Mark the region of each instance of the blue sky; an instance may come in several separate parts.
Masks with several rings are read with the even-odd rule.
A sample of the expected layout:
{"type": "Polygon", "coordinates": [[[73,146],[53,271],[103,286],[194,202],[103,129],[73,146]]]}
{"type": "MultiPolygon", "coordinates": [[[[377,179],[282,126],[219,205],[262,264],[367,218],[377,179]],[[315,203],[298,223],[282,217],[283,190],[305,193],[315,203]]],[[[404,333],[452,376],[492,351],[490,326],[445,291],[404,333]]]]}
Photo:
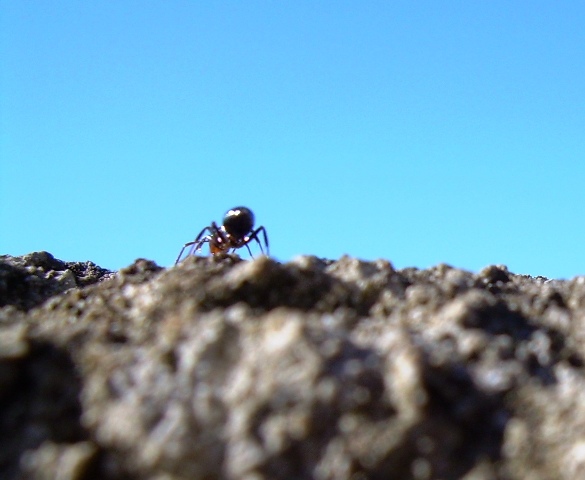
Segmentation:
{"type": "Polygon", "coordinates": [[[585,172],[585,6],[582,1],[405,1],[325,2],[81,1],[0,0],[0,254],[19,255],[43,249],[66,261],[89,261],[116,270],[141,257],[171,266],[182,245],[232,206],[247,205],[268,232],[273,256],[284,262],[301,253],[336,259],[344,253],[368,260],[385,257],[398,268],[412,266],[424,268],[441,263],[476,271],[490,264],[505,264],[515,273],[561,278],[585,274],[583,203],[585,172]]]}

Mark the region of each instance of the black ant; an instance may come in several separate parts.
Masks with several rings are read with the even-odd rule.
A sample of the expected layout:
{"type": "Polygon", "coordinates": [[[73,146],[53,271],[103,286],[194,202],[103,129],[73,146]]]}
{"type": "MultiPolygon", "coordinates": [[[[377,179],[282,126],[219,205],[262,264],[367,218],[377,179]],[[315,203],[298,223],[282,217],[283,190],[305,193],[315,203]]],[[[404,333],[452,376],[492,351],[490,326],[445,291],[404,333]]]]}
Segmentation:
{"type": "Polygon", "coordinates": [[[252,253],[248,244],[253,240],[257,242],[262,253],[265,253],[260,240],[257,235],[262,232],[264,243],[266,250],[266,254],[269,255],[269,244],[265,227],[261,226],[254,230],[254,215],[252,211],[246,207],[240,206],[228,210],[225,215],[222,226],[218,227],[216,223],[212,221],[211,225],[203,228],[194,241],[186,243],[181,250],[174,265],[178,264],[186,248],[191,247],[187,255],[188,256],[199,250],[204,243],[209,243],[210,253],[214,255],[220,253],[233,251],[245,245],[251,257],[253,257],[252,253]],[[205,232],[209,232],[208,234],[204,236],[205,232]]]}

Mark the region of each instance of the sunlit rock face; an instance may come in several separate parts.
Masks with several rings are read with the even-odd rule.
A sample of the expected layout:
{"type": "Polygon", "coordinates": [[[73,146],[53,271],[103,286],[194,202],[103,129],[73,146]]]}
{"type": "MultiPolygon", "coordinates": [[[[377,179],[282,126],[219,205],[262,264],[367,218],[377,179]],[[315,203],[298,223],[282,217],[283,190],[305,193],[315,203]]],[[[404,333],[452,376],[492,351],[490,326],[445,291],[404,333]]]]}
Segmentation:
{"type": "Polygon", "coordinates": [[[247,262],[236,256],[190,257],[169,270],[143,259],[118,272],[110,272],[90,262],[63,262],[43,251],[22,257],[0,256],[0,478],[13,479],[280,479],[585,479],[585,277],[564,281],[516,275],[498,265],[473,273],[442,265],[426,270],[411,269],[395,270],[389,261],[364,262],[347,256],[335,261],[303,256],[283,264],[264,256],[247,262]]]}

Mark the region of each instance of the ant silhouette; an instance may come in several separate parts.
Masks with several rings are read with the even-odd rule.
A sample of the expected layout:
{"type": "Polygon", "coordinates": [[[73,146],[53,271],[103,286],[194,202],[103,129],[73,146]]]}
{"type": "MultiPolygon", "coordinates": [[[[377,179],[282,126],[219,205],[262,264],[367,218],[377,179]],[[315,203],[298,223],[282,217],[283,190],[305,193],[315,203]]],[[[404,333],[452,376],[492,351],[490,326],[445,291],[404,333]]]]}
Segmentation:
{"type": "Polygon", "coordinates": [[[185,244],[178,255],[175,265],[179,263],[186,248],[191,247],[188,252],[185,258],[195,253],[202,247],[204,243],[209,243],[210,253],[214,255],[221,253],[226,253],[232,250],[232,252],[244,246],[246,247],[251,257],[254,258],[248,244],[254,239],[258,244],[262,253],[265,253],[261,242],[258,236],[262,232],[266,255],[269,255],[269,243],[265,227],[261,226],[254,230],[254,214],[248,207],[238,206],[227,211],[223,219],[223,223],[220,227],[213,221],[210,226],[204,227],[194,240],[185,244]]]}

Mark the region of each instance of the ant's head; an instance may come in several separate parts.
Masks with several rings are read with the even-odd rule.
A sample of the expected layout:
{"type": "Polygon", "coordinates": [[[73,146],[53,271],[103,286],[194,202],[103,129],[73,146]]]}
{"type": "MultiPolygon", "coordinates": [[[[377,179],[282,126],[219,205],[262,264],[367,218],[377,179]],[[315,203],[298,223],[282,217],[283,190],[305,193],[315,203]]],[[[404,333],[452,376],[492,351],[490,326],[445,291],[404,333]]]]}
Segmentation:
{"type": "Polygon", "coordinates": [[[244,237],[249,233],[250,233],[254,225],[254,215],[252,211],[246,207],[240,206],[231,209],[224,215],[223,226],[227,233],[236,238],[240,239],[244,237]]]}

